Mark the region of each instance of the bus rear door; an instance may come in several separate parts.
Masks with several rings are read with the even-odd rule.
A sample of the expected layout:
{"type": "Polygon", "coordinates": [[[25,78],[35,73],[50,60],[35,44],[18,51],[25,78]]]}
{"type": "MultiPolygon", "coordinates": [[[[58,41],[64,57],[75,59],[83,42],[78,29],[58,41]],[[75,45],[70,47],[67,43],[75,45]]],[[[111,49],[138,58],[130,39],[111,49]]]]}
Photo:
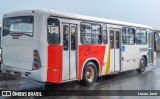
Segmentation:
{"type": "Polygon", "coordinates": [[[110,56],[110,71],[112,72],[116,72],[114,71],[118,72],[122,69],[119,68],[121,68],[120,61],[120,54],[121,56],[120,49],[120,29],[111,29],[109,30],[110,40],[110,47],[111,51],[110,56]]]}
{"type": "Polygon", "coordinates": [[[77,29],[77,25],[73,24],[64,23],[62,24],[63,38],[63,70],[62,79],[63,81],[66,80],[76,79],[77,77],[77,68],[76,55],[77,51],[76,42],[77,29]]]}

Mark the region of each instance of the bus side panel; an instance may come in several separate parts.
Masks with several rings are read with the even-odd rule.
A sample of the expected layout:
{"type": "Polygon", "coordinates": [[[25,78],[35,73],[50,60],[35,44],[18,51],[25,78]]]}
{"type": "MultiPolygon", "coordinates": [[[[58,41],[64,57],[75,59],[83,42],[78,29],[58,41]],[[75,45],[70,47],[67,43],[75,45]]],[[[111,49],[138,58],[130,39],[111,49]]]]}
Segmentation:
{"type": "Polygon", "coordinates": [[[121,45],[125,48],[124,49],[122,52],[122,59],[123,57],[122,62],[122,71],[126,71],[134,69],[137,69],[139,66],[139,62],[141,57],[141,53],[139,49],[140,49],[141,46],[137,45],[121,45]],[[135,51],[132,51],[133,50],[135,51]]]}
{"type": "Polygon", "coordinates": [[[52,46],[54,45],[48,45],[48,67],[47,78],[47,82],[57,83],[61,83],[62,81],[62,45],[58,45],[52,46]]]}
{"type": "Polygon", "coordinates": [[[79,61],[78,76],[78,80],[81,80],[82,78],[83,70],[82,70],[84,65],[86,64],[84,64],[89,58],[92,59],[97,59],[100,65],[99,70],[100,68],[99,74],[101,74],[102,70],[103,63],[104,59],[104,55],[106,46],[104,45],[105,46],[101,45],[80,45],[79,48],[79,61]]]}

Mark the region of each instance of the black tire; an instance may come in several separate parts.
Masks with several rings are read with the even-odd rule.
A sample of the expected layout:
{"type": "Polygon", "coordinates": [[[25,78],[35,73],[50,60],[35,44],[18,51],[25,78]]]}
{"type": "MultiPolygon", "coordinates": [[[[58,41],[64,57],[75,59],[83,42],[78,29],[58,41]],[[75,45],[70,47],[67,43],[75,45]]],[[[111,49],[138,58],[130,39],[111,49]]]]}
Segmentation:
{"type": "Polygon", "coordinates": [[[145,58],[143,56],[140,61],[140,64],[138,69],[137,70],[139,73],[143,73],[145,70],[147,63],[145,58]]]}
{"type": "Polygon", "coordinates": [[[83,83],[87,86],[90,86],[94,84],[96,82],[98,75],[97,69],[95,64],[92,62],[88,62],[85,66],[83,70],[83,81],[82,79],[83,83]]]}

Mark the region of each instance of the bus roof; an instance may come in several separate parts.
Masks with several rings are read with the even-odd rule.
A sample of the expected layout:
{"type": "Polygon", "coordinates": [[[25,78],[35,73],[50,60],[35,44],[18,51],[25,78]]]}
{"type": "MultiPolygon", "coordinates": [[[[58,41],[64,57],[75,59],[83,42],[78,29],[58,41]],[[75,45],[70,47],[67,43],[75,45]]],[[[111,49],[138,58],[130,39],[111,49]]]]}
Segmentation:
{"type": "Polygon", "coordinates": [[[72,19],[84,20],[93,21],[106,23],[111,24],[121,25],[125,26],[138,27],[144,28],[153,29],[152,27],[145,25],[139,24],[128,22],[114,20],[103,18],[94,17],[82,15],[69,13],[56,11],[52,10],[44,9],[33,9],[31,10],[26,10],[16,11],[4,14],[5,17],[12,15],[17,15],[17,13],[23,15],[23,14],[26,15],[26,13],[34,11],[35,12],[44,13],[48,14],[52,16],[56,16],[61,17],[72,19]]]}

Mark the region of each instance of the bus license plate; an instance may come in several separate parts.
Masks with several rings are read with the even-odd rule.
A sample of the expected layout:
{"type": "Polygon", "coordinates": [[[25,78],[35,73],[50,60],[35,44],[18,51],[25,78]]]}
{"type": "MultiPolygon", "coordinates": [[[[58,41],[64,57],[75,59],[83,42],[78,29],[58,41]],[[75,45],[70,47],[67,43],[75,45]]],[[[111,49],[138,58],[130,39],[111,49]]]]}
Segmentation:
{"type": "Polygon", "coordinates": [[[14,75],[18,77],[21,77],[21,73],[17,72],[14,72],[14,75]]]}

